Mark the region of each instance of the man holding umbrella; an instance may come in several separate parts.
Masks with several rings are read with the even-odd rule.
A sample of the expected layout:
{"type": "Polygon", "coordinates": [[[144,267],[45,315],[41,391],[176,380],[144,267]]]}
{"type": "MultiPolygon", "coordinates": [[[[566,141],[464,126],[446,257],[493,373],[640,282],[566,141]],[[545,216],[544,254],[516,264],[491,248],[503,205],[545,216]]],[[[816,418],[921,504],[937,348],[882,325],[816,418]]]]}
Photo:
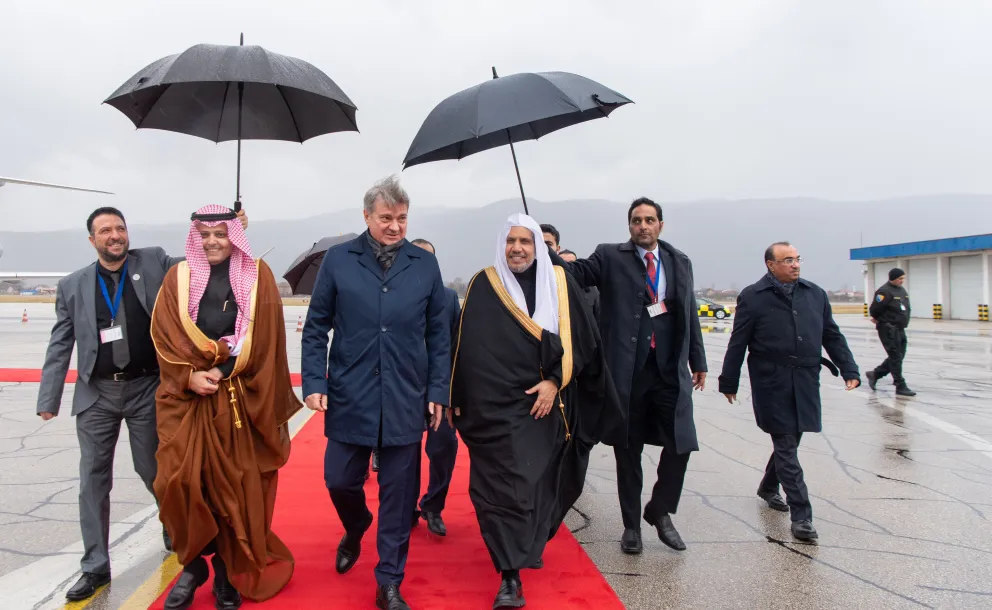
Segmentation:
{"type": "Polygon", "coordinates": [[[328,250],[320,268],[303,331],[302,346],[303,392],[308,408],[325,413],[325,484],[346,531],[337,549],[336,570],[341,575],[352,569],[360,556],[362,538],[373,522],[363,491],[364,477],[373,447],[380,447],[381,464],[378,480],[380,491],[377,540],[379,562],[375,569],[377,607],[386,610],[409,610],[400,592],[409,544],[411,513],[417,497],[416,472],[427,406],[433,428],[438,428],[449,393],[450,363],[450,317],[438,262],[432,254],[406,241],[409,198],[394,176],[375,184],[364,196],[364,217],[369,230],[357,238],[328,250]],[[334,332],[328,355],[328,333],[334,332]]]}
{"type": "Polygon", "coordinates": [[[686,547],[671,519],[679,503],[690,453],[698,449],[693,416],[692,391],[704,389],[707,367],[694,295],[691,259],[659,237],[663,226],[662,207],[646,197],[633,201],[628,210],[628,228],[632,239],[622,244],[600,244],[589,258],[566,263],[549,248],[552,258],[567,269],[582,287],[597,286],[600,291],[602,317],[600,323],[608,365],[627,418],[627,437],[613,444],[617,465],[618,491],[624,527],[620,549],[627,554],[642,553],[641,531],[642,453],[645,444],[664,446],[657,470],[658,477],[648,504],[644,508],[643,519],[656,529],[661,542],[679,552],[686,547]]]}
{"type": "MultiPolygon", "coordinates": [[[[158,447],[155,394],[159,384],[159,367],[149,330],[154,303],[168,269],[185,259],[169,257],[161,247],[131,249],[124,214],[114,207],[100,207],[89,215],[86,226],[98,259],[59,281],[55,305],[56,317],[42,371],[36,410],[44,422],[58,416],[67,372],[75,345],[78,374],[72,402],[80,449],[80,477],[79,510],[84,553],[81,562],[82,575],[65,596],[72,602],[88,599],[111,580],[109,545],[110,492],[113,485],[113,458],[123,420],[127,425],[135,470],[150,493],[157,473],[156,451],[158,447]]],[[[169,535],[163,530],[166,549],[172,551],[169,535]]],[[[243,209],[238,215],[244,228],[248,224],[243,209]]]]}

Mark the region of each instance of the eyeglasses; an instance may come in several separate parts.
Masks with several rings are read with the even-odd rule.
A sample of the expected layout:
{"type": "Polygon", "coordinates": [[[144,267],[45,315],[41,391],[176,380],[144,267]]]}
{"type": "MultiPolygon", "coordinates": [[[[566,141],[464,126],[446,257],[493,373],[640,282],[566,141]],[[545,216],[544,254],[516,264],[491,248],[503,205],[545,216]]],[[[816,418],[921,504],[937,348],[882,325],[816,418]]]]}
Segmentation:
{"type": "Polygon", "coordinates": [[[784,264],[790,266],[796,264],[801,264],[805,260],[801,257],[790,258],[792,257],[781,260],[777,260],[774,262],[784,264]]]}

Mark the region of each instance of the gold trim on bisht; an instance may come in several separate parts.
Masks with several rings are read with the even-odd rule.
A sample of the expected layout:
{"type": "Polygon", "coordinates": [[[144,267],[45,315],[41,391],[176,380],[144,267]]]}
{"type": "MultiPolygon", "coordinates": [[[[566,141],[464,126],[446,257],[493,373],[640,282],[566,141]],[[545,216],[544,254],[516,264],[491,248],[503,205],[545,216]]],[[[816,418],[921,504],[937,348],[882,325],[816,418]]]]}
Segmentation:
{"type": "MultiPolygon", "coordinates": [[[[181,261],[177,267],[178,298],[179,312],[183,328],[190,340],[202,351],[214,354],[214,367],[219,359],[219,347],[216,341],[209,339],[192,320],[188,310],[189,301],[191,272],[187,261],[181,261]]],[[[231,380],[245,369],[251,356],[252,341],[257,303],[258,280],[252,287],[249,310],[249,327],[240,353],[237,357],[231,375],[227,377],[228,383],[229,401],[232,409],[236,427],[240,429],[242,425],[237,408],[237,401],[235,393],[235,388],[231,380]]],[[[258,269],[260,259],[256,259],[255,264],[258,269]]]]}
{"type": "MultiPolygon", "coordinates": [[[[570,321],[568,287],[564,269],[556,266],[554,270],[558,299],[559,334],[563,348],[562,367],[562,388],[568,385],[572,379],[573,371],[572,337],[570,321]]],[[[541,341],[543,328],[517,305],[501,281],[495,267],[487,267],[485,272],[493,288],[503,305],[523,328],[536,339],[541,341]]]]}

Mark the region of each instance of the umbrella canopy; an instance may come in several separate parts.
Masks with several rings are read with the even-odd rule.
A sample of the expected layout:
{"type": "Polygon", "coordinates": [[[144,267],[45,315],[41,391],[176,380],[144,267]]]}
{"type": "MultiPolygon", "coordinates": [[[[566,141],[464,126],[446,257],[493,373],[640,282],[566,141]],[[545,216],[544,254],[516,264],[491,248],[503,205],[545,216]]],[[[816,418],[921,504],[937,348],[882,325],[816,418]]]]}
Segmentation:
{"type": "Polygon", "coordinates": [[[332,132],[358,131],[355,114],[357,109],[348,96],[324,73],[305,61],[271,52],[259,46],[231,46],[199,44],[181,53],[159,59],[135,74],[105,101],[128,117],[137,128],[160,129],[200,137],[215,142],[243,139],[281,140],[301,143],[311,138],[332,132]],[[239,123],[239,97],[242,117],[239,123]]]}
{"type": "Polygon", "coordinates": [[[353,233],[348,233],[339,236],[323,238],[319,241],[314,243],[312,247],[300,255],[290,266],[283,277],[289,284],[294,294],[300,294],[311,295],[316,281],[317,274],[327,250],[336,245],[353,240],[358,236],[353,233]]]}
{"type": "Polygon", "coordinates": [[[427,117],[412,143],[403,162],[404,168],[424,163],[449,159],[461,159],[475,153],[516,142],[536,139],[563,128],[594,119],[606,117],[615,109],[632,101],[619,93],[585,77],[565,72],[515,74],[493,79],[455,94],[438,104],[427,117]]]}
{"type": "Polygon", "coordinates": [[[327,75],[303,60],[274,53],[258,46],[230,46],[199,44],[179,54],[162,58],[139,71],[104,101],[126,115],[137,128],[166,130],[195,136],[215,142],[238,140],[237,191],[235,210],[240,209],[240,171],[241,139],[281,140],[301,143],[311,138],[332,132],[358,131],[355,115],[357,109],[351,100],[327,75]]]}

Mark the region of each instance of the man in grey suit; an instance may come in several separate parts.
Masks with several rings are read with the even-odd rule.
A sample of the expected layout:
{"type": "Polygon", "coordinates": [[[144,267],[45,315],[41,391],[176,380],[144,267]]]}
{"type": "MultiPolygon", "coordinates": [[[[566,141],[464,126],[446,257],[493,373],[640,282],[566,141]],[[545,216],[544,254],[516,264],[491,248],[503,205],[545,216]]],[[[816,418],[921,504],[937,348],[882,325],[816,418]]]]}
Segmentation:
{"type": "MultiPolygon", "coordinates": [[[[80,450],[80,520],[84,547],[81,578],[65,595],[71,602],[93,597],[99,587],[110,583],[109,524],[113,461],[122,421],[127,421],[134,469],[150,492],[157,471],[156,452],[158,444],[154,398],[159,382],[158,362],[150,334],[150,316],[167,269],[183,259],[168,256],[161,247],[130,250],[126,223],[121,211],[107,207],[96,209],[86,221],[90,239],[99,260],[61,279],[56,292],[56,318],[46,355],[37,402],[37,414],[47,422],[58,415],[74,345],[77,349],[77,377],[70,415],[75,416],[80,450]]],[[[171,551],[171,542],[163,530],[166,548],[171,551]]],[[[248,224],[242,213],[242,224],[248,224]]]]}

